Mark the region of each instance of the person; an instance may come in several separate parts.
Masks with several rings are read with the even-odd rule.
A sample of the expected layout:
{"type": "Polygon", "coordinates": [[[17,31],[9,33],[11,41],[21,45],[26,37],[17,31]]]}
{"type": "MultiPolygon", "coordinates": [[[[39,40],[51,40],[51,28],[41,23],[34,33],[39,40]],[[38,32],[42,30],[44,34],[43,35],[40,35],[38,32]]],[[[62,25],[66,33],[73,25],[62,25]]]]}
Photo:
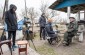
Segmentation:
{"type": "Polygon", "coordinates": [[[57,34],[56,36],[54,29],[53,31],[52,23],[52,19],[48,19],[48,22],[45,28],[46,28],[46,31],[48,35],[50,38],[49,40],[48,38],[49,43],[52,44],[53,40],[56,40],[57,34]]]}
{"type": "Polygon", "coordinates": [[[16,12],[14,12],[18,9],[17,8],[13,3],[12,5],[11,3],[10,8],[9,10],[5,12],[5,21],[7,25],[8,36],[8,40],[12,40],[10,39],[12,38],[13,45],[11,46],[14,48],[18,47],[15,45],[16,33],[17,28],[18,30],[17,23],[17,19],[16,12]],[[11,35],[12,35],[12,36],[11,37],[11,35]]]}
{"type": "Polygon", "coordinates": [[[22,41],[24,39],[28,41],[30,46],[30,42],[29,41],[35,38],[33,36],[33,31],[30,30],[30,25],[28,25],[32,22],[30,22],[26,20],[25,19],[22,30],[23,32],[23,36],[22,41]]]}
{"type": "Polygon", "coordinates": [[[28,41],[29,43],[29,39],[30,40],[34,39],[33,34],[34,33],[30,30],[28,29],[30,28],[25,25],[23,25],[23,27],[22,32],[23,30],[23,36],[24,34],[22,41],[24,39],[28,41]]]}
{"type": "Polygon", "coordinates": [[[58,25],[55,25],[56,29],[56,30],[57,35],[60,31],[58,29],[58,25]]]}
{"type": "Polygon", "coordinates": [[[67,27],[67,30],[64,35],[64,43],[66,46],[70,46],[69,45],[72,41],[72,37],[76,35],[78,30],[78,24],[75,19],[74,17],[70,17],[69,20],[70,18],[70,22],[67,27]]]}
{"type": "Polygon", "coordinates": [[[46,23],[45,13],[43,13],[40,18],[39,20],[40,28],[40,40],[43,38],[45,41],[45,34],[44,30],[46,23]],[[42,34],[43,32],[43,36],[42,38],[42,34]]]}

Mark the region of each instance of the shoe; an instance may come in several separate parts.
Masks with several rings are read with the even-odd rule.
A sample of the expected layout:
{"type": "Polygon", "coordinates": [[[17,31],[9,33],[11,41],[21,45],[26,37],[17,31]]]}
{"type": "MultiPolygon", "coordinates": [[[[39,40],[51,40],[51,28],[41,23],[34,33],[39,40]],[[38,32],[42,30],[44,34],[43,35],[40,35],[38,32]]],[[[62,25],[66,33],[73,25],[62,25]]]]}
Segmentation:
{"type": "Polygon", "coordinates": [[[43,40],[46,40],[46,38],[43,38],[43,40]]]}
{"type": "Polygon", "coordinates": [[[63,43],[63,46],[67,46],[67,42],[65,40],[63,43]]]}
{"type": "Polygon", "coordinates": [[[63,44],[66,44],[68,42],[64,41],[63,44]]]}
{"type": "Polygon", "coordinates": [[[13,44],[12,48],[18,48],[18,46],[14,45],[13,44]]]}
{"type": "Polygon", "coordinates": [[[39,39],[42,40],[42,38],[39,39]]]}

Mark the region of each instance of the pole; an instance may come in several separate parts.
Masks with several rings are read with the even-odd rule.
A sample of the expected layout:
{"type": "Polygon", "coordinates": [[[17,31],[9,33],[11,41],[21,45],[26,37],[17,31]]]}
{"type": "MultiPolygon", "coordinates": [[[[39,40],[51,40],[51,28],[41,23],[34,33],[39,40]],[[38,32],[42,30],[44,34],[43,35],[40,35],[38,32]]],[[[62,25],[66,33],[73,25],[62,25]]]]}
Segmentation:
{"type": "Polygon", "coordinates": [[[78,18],[77,16],[79,22],[80,20],[80,10],[78,13],[78,18]]]}
{"type": "Polygon", "coordinates": [[[71,11],[71,7],[67,7],[67,18],[69,19],[71,11]]]}
{"type": "MultiPolygon", "coordinates": [[[[84,11],[84,22],[85,20],[85,9],[84,11]]],[[[85,29],[85,25],[84,23],[84,27],[85,29]]]]}
{"type": "Polygon", "coordinates": [[[25,14],[27,18],[27,11],[26,0],[24,0],[25,4],[25,14]]]}
{"type": "Polygon", "coordinates": [[[9,0],[6,0],[6,11],[8,11],[8,4],[9,0]]]}
{"type": "Polygon", "coordinates": [[[84,11],[84,22],[85,20],[85,9],[84,11]]]}
{"type": "Polygon", "coordinates": [[[31,42],[32,42],[35,49],[37,52],[37,50],[32,39],[31,38],[31,42]]]}

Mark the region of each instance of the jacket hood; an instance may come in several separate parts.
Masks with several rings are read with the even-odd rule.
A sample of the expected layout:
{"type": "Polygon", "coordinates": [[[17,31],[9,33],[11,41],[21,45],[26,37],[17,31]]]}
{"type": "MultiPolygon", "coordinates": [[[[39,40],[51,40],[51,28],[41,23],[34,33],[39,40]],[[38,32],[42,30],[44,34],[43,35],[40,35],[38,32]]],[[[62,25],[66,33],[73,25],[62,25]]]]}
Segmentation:
{"type": "Polygon", "coordinates": [[[10,10],[14,8],[15,9],[17,9],[17,7],[13,4],[10,5],[10,10]]]}

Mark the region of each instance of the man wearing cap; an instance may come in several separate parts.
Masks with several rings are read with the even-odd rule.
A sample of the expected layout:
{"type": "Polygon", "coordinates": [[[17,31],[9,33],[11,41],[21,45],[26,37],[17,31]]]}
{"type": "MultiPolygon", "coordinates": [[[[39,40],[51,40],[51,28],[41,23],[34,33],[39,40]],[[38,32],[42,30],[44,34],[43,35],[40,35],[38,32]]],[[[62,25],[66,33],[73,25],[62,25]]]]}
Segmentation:
{"type": "Polygon", "coordinates": [[[13,46],[11,47],[15,48],[16,46],[15,45],[16,33],[17,28],[18,30],[17,25],[17,19],[16,12],[15,12],[17,8],[15,5],[11,4],[10,7],[10,9],[9,10],[5,12],[5,21],[7,25],[8,37],[8,38],[10,41],[12,37],[13,46]]]}
{"type": "Polygon", "coordinates": [[[70,22],[67,26],[67,30],[64,35],[64,44],[68,46],[72,41],[72,37],[76,35],[78,30],[78,24],[75,19],[74,17],[70,17],[69,20],[70,18],[70,22]]]}

